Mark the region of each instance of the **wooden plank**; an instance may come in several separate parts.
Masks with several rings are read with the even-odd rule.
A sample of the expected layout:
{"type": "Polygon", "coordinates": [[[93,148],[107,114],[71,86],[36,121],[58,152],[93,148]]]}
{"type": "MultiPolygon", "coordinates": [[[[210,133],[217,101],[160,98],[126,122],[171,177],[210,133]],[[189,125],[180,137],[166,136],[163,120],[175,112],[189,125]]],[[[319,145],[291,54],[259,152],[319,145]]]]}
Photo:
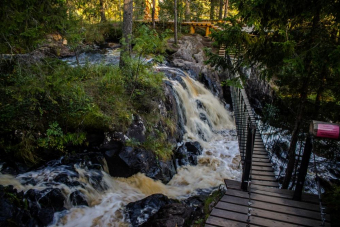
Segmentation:
{"type": "Polygon", "coordinates": [[[268,153],[267,153],[263,151],[255,151],[254,150],[253,155],[261,155],[265,157],[268,157],[268,153]]]}
{"type": "MultiPolygon", "coordinates": [[[[251,191],[253,193],[255,193],[270,196],[284,198],[293,200],[293,194],[285,194],[272,192],[266,191],[261,190],[252,188],[251,191]]],[[[317,196],[313,197],[309,195],[304,194],[303,196],[302,194],[302,201],[305,202],[317,204],[319,204],[319,200],[317,196]]],[[[253,178],[254,180],[254,177],[253,178]]]]}
{"type": "Polygon", "coordinates": [[[230,220],[229,220],[222,218],[213,216],[209,216],[209,217],[206,222],[205,227],[216,226],[227,227],[225,226],[236,227],[245,227],[245,224],[241,222],[230,220]],[[208,226],[207,224],[208,222],[208,226]],[[212,225],[209,225],[210,224],[212,225]]]}
{"type": "MultiPolygon", "coordinates": [[[[278,213],[274,211],[270,211],[264,210],[257,208],[251,208],[250,214],[256,217],[260,217],[273,220],[285,222],[285,223],[301,225],[306,226],[319,226],[321,223],[321,219],[319,223],[313,219],[306,218],[302,217],[298,217],[293,215],[278,213]]],[[[248,211],[248,206],[244,206],[222,202],[220,202],[216,204],[216,208],[241,213],[245,213],[245,215],[248,211]]]]}
{"type": "MultiPolygon", "coordinates": [[[[238,221],[245,223],[247,223],[247,215],[228,211],[215,208],[214,208],[211,213],[211,215],[227,219],[238,221]]],[[[281,222],[277,221],[270,220],[263,218],[251,216],[248,218],[250,219],[250,223],[256,225],[272,227],[277,226],[283,227],[287,227],[298,226],[281,222]]]]}
{"type": "Polygon", "coordinates": [[[224,178],[224,182],[228,190],[228,188],[240,189],[241,187],[241,182],[233,180],[225,179],[224,178]]]}
{"type": "Polygon", "coordinates": [[[260,166],[256,166],[252,165],[252,170],[261,171],[272,171],[273,173],[273,168],[271,167],[260,166]]]}
{"type": "Polygon", "coordinates": [[[275,176],[274,172],[262,171],[252,170],[252,175],[263,176],[270,176],[275,177],[275,176]]]}
{"type": "MultiPolygon", "coordinates": [[[[285,223],[296,224],[304,226],[319,226],[321,223],[321,219],[319,223],[318,224],[315,220],[303,217],[298,217],[293,215],[278,213],[274,211],[269,211],[257,208],[251,208],[250,212],[252,216],[260,217],[273,220],[280,221],[285,223]]],[[[224,210],[241,213],[247,213],[248,211],[248,206],[237,205],[235,204],[231,204],[223,202],[218,202],[215,207],[224,210]]]]}
{"type": "MultiPolygon", "coordinates": [[[[251,200],[251,207],[253,208],[257,208],[265,210],[272,211],[274,210],[279,213],[289,214],[297,216],[305,217],[311,219],[320,220],[320,213],[315,211],[310,211],[302,209],[289,207],[287,206],[274,204],[258,201],[251,200]]],[[[221,201],[233,204],[237,204],[245,206],[248,206],[249,199],[247,198],[242,198],[230,196],[226,195],[222,197],[220,201],[221,201]]],[[[330,220],[329,215],[326,215],[326,220],[328,221],[330,220]]]]}
{"type": "MultiPolygon", "coordinates": [[[[253,185],[252,188],[252,189],[259,190],[267,192],[272,192],[274,193],[286,195],[287,196],[283,196],[287,198],[289,198],[287,197],[293,198],[294,191],[289,190],[285,189],[280,189],[264,187],[264,186],[253,185]]],[[[305,202],[310,203],[319,204],[319,199],[317,195],[310,194],[306,193],[303,193],[302,196],[302,201],[305,202]]]]}
{"type": "Polygon", "coordinates": [[[263,162],[267,163],[268,162],[269,163],[270,162],[269,158],[257,158],[253,157],[252,160],[254,162],[263,162]]]}
{"type": "MultiPolygon", "coordinates": [[[[265,196],[256,194],[251,194],[251,199],[253,200],[265,202],[275,204],[283,205],[297,208],[315,211],[319,211],[319,207],[318,205],[310,204],[308,203],[295,201],[282,198],[278,198],[265,196]]],[[[226,195],[237,196],[243,198],[247,198],[248,194],[244,196],[244,192],[239,191],[231,189],[230,189],[226,191],[226,195]]]]}
{"type": "Polygon", "coordinates": [[[258,154],[253,154],[253,158],[268,158],[269,160],[268,154],[262,153],[258,154]]]}
{"type": "Polygon", "coordinates": [[[276,182],[276,178],[272,176],[263,176],[255,175],[252,171],[252,180],[268,181],[271,181],[276,182]]]}
{"type": "Polygon", "coordinates": [[[252,185],[258,185],[272,187],[276,187],[278,188],[279,186],[277,182],[267,181],[253,180],[251,181],[252,185]]]}
{"type": "Polygon", "coordinates": [[[272,167],[272,164],[270,163],[263,162],[259,162],[253,161],[252,164],[252,166],[261,166],[268,167],[272,167]]]}

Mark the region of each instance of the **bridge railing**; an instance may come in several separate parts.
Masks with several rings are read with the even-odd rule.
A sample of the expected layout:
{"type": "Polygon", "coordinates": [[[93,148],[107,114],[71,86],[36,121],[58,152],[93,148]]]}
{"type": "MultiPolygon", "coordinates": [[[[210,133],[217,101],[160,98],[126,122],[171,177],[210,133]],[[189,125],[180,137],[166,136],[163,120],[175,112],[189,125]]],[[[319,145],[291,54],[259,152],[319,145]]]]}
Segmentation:
{"type": "Polygon", "coordinates": [[[252,111],[246,93],[244,89],[237,88],[235,87],[231,87],[231,94],[233,103],[235,120],[237,129],[238,140],[241,157],[241,161],[243,165],[243,171],[241,187],[243,190],[247,191],[249,186],[251,182],[251,174],[252,176],[251,170],[252,160],[254,145],[256,128],[256,124],[254,119],[252,116],[252,111]]]}

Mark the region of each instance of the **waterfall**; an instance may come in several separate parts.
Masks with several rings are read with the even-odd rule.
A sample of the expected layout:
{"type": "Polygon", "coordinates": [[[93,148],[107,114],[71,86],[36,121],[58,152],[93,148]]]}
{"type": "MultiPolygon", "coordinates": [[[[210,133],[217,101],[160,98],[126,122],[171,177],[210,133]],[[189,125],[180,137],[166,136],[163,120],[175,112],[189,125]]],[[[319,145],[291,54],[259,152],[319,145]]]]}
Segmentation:
{"type": "Polygon", "coordinates": [[[9,175],[0,175],[0,185],[12,185],[19,190],[26,191],[30,189],[36,189],[41,190],[48,187],[59,188],[67,199],[76,189],[86,196],[89,206],[73,206],[68,198],[65,205],[67,210],[55,213],[54,220],[51,226],[128,226],[124,214],[124,208],[127,204],[144,198],[152,194],[161,193],[171,198],[182,199],[197,194],[199,190],[209,190],[222,184],[224,179],[232,179],[241,180],[241,170],[239,166],[240,159],[234,121],[222,103],[208,90],[200,83],[192,78],[182,70],[165,66],[158,66],[156,70],[164,72],[174,92],[179,112],[179,117],[185,132],[183,141],[199,141],[203,149],[203,154],[198,157],[198,164],[194,166],[183,166],[177,169],[177,173],[168,184],[164,184],[159,181],[155,181],[140,173],[128,178],[113,178],[106,172],[94,169],[90,169],[85,166],[77,165],[73,168],[61,165],[53,165],[13,177],[9,175]],[[80,185],[69,186],[62,182],[56,182],[55,177],[65,172],[69,181],[76,179],[80,185]],[[33,180],[34,184],[27,183],[28,179],[33,180]]]}

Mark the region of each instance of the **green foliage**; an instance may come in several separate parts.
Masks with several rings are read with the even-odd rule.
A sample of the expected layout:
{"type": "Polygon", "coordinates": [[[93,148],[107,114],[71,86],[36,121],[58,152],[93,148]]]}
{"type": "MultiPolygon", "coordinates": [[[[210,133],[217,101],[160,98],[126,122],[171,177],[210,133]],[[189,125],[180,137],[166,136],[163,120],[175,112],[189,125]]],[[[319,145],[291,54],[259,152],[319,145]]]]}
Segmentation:
{"type": "Polygon", "coordinates": [[[75,146],[80,145],[82,145],[86,138],[86,134],[84,132],[78,133],[70,133],[64,134],[62,130],[57,122],[53,122],[53,123],[49,125],[49,127],[46,132],[47,137],[39,138],[38,141],[38,146],[48,149],[55,149],[64,152],[65,150],[65,146],[70,144],[75,146]]]}
{"type": "Polygon", "coordinates": [[[99,44],[103,43],[107,40],[117,41],[121,39],[122,35],[121,24],[119,23],[114,23],[110,21],[110,22],[91,24],[86,23],[84,26],[85,34],[85,42],[90,43],[95,43],[99,44]]]}
{"type": "MultiPolygon", "coordinates": [[[[163,158],[171,152],[171,148],[167,141],[166,135],[161,133],[155,135],[153,126],[160,122],[171,122],[159,114],[158,104],[164,97],[162,90],[163,80],[162,74],[152,72],[150,66],[131,58],[135,65],[131,64],[134,71],[139,63],[139,75],[136,80],[132,80],[118,66],[88,65],[81,67],[71,67],[56,59],[46,59],[39,63],[29,65],[16,63],[7,70],[1,70],[0,77],[0,133],[1,137],[0,146],[3,155],[14,156],[29,163],[35,163],[47,158],[41,155],[43,151],[55,151],[60,154],[70,152],[70,148],[77,146],[87,146],[86,136],[87,132],[125,131],[131,123],[133,114],[137,114],[148,120],[148,142],[140,145],[157,153],[163,158]]],[[[150,53],[150,49],[144,53],[150,53]]],[[[163,124],[167,127],[167,123],[163,124]]]]}
{"type": "Polygon", "coordinates": [[[37,0],[2,0],[0,4],[0,53],[23,53],[37,46],[45,35],[51,32],[60,31],[67,16],[67,9],[65,1],[57,0],[47,0],[42,2],[37,0]]]}

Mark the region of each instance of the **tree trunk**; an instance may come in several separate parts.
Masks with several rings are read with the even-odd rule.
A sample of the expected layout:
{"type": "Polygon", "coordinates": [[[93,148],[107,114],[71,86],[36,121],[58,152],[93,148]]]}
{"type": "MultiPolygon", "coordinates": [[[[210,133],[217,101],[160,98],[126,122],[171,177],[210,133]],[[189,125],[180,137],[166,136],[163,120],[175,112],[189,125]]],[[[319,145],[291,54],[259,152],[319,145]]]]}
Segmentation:
{"type": "Polygon", "coordinates": [[[214,20],[215,12],[215,1],[217,0],[209,0],[211,1],[210,14],[210,20],[214,20]]]}
{"type": "Polygon", "coordinates": [[[152,0],[152,21],[153,29],[155,29],[155,0],[152,0]]]}
{"type": "MultiPolygon", "coordinates": [[[[303,112],[308,93],[309,82],[309,78],[312,73],[311,65],[312,61],[310,54],[307,54],[304,63],[305,68],[307,69],[306,74],[309,77],[303,79],[303,83],[301,91],[300,106],[299,105],[298,115],[295,124],[288,153],[289,155],[289,161],[287,166],[286,173],[282,187],[283,189],[287,189],[289,185],[294,167],[295,159],[295,152],[298,135],[299,130],[303,116],[303,112]]],[[[310,50],[314,44],[314,36],[317,32],[317,29],[319,25],[320,19],[320,11],[321,7],[316,7],[316,10],[310,34],[311,40],[310,38],[309,46],[306,50],[310,50]]]]}
{"type": "Polygon", "coordinates": [[[314,120],[318,120],[320,111],[321,102],[321,98],[324,91],[324,81],[326,80],[326,76],[324,75],[328,75],[325,73],[328,73],[326,69],[325,70],[325,66],[322,73],[322,80],[318,89],[315,101],[314,120]]]}
{"type": "Polygon", "coordinates": [[[122,47],[120,57],[120,62],[119,66],[122,67],[126,64],[126,58],[131,56],[131,43],[132,29],[133,9],[133,0],[124,0],[124,5],[123,10],[124,8],[123,17],[123,26],[122,30],[123,36],[122,47]]]}
{"type": "Polygon", "coordinates": [[[222,20],[223,8],[223,0],[219,0],[219,18],[217,19],[222,20]]]}
{"type": "Polygon", "coordinates": [[[229,0],[226,0],[225,3],[224,7],[225,5],[224,18],[226,18],[227,17],[228,9],[229,0]]]}
{"type": "Polygon", "coordinates": [[[185,0],[185,20],[186,22],[190,22],[190,18],[191,14],[190,9],[190,4],[189,0],[185,0]]]}
{"type": "Polygon", "coordinates": [[[174,0],[174,43],[177,44],[177,37],[178,39],[177,34],[177,0],[174,0]]]}
{"type": "MultiPolygon", "coordinates": [[[[289,185],[294,168],[295,160],[295,156],[296,146],[298,139],[300,128],[302,121],[304,108],[306,99],[307,99],[307,92],[304,93],[306,94],[301,94],[301,99],[300,104],[294,126],[290,143],[290,146],[288,152],[289,161],[287,166],[284,180],[282,185],[282,189],[287,189],[289,185]]],[[[307,89],[307,83],[306,82],[304,87],[303,85],[302,91],[307,89]]]]}
{"type": "Polygon", "coordinates": [[[104,0],[100,0],[100,10],[101,22],[106,22],[107,20],[105,14],[105,5],[104,0]]]}

